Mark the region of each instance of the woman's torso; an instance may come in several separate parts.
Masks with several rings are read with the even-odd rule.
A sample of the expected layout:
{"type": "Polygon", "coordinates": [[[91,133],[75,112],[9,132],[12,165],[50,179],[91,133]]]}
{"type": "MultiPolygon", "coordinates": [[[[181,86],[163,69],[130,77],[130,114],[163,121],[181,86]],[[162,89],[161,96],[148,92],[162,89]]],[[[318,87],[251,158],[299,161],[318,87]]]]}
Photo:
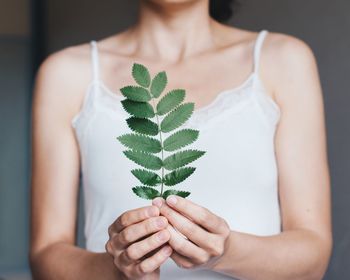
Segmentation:
{"type": "MultiPolygon", "coordinates": [[[[279,107],[266,92],[258,74],[260,51],[267,32],[261,31],[254,47],[254,71],[240,86],[220,92],[212,103],[195,111],[190,119],[183,127],[190,127],[200,130],[199,138],[192,146],[205,151],[205,155],[195,162],[196,172],[177,187],[192,192],[189,198],[227,220],[232,230],[264,236],[276,234],[281,231],[280,211],[278,197],[277,168],[274,147],[274,139],[275,131],[280,115],[279,107]]],[[[125,121],[128,115],[121,106],[122,97],[108,89],[100,79],[98,53],[96,41],[91,41],[93,78],[86,92],[81,110],[71,121],[75,130],[80,149],[85,211],[85,232],[87,249],[96,252],[103,252],[108,238],[107,228],[119,215],[129,209],[140,207],[151,203],[135,196],[131,189],[139,183],[130,171],[137,166],[122,154],[124,148],[115,138],[120,135],[131,132],[125,121]]],[[[214,272],[195,270],[184,270],[177,267],[170,258],[161,268],[161,279],[232,279],[214,272]]]]}

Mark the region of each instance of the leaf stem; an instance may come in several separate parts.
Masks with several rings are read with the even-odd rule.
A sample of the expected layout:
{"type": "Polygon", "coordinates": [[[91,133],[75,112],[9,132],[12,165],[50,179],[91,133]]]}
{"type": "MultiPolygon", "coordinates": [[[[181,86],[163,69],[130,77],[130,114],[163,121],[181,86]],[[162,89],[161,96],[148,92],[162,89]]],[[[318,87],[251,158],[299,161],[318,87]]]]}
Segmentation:
{"type": "MultiPolygon", "coordinates": [[[[159,135],[161,146],[161,157],[162,163],[164,160],[164,151],[163,146],[162,133],[160,127],[159,116],[156,111],[156,107],[155,102],[153,96],[152,98],[152,102],[155,112],[156,119],[159,131],[159,135]]],[[[163,192],[164,184],[163,186],[164,176],[164,168],[162,164],[161,173],[161,187],[160,196],[164,195],[163,194],[163,192]]]]}

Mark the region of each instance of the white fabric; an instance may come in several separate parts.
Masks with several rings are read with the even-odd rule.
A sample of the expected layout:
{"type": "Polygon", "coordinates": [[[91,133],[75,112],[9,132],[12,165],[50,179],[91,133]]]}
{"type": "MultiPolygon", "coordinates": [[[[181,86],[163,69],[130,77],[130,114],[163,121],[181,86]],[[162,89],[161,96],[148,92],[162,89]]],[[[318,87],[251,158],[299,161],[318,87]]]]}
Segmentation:
{"type": "MultiPolygon", "coordinates": [[[[260,51],[267,31],[263,30],[259,33],[254,50],[254,70],[244,83],[237,87],[220,92],[215,100],[207,106],[196,110],[185,126],[200,130],[199,139],[190,146],[206,151],[205,155],[192,164],[197,168],[194,174],[177,187],[191,192],[189,199],[204,206],[225,219],[233,230],[263,236],[278,234],[281,230],[280,211],[278,197],[277,170],[274,147],[275,129],[280,117],[279,107],[266,93],[258,74],[260,51]]],[[[92,54],[93,79],[88,87],[81,110],[72,120],[81,153],[82,178],[85,206],[85,232],[87,250],[103,253],[105,244],[108,239],[107,228],[124,211],[150,204],[150,202],[136,197],[131,188],[140,183],[129,171],[138,166],[126,158],[122,152],[124,148],[115,137],[130,131],[125,121],[128,115],[121,106],[122,94],[111,92],[99,78],[98,54],[96,41],[91,40],[92,54]]],[[[185,270],[177,267],[170,258],[161,268],[161,279],[233,279],[218,273],[196,270],[185,270]]]]}

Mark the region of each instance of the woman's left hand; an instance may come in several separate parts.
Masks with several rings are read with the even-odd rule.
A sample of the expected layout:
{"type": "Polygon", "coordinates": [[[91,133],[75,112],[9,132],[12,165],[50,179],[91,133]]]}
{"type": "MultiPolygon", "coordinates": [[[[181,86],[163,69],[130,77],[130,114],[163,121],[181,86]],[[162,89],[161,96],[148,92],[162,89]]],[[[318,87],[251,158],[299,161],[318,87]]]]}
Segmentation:
{"type": "Polygon", "coordinates": [[[214,214],[205,208],[179,196],[171,195],[165,201],[161,198],[157,198],[153,200],[153,204],[160,208],[160,213],[167,218],[170,225],[168,226],[171,236],[168,242],[174,250],[171,257],[179,267],[188,268],[192,268],[199,267],[211,269],[217,262],[224,253],[228,245],[228,238],[231,231],[226,221],[222,218],[214,214]]]}

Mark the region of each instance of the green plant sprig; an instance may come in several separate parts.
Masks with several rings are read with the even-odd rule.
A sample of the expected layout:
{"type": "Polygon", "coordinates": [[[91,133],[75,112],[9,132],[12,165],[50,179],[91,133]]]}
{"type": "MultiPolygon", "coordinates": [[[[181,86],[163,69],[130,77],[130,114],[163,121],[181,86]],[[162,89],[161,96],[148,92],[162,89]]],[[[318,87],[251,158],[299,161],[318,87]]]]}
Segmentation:
{"type": "Polygon", "coordinates": [[[156,197],[164,197],[174,194],[184,197],[190,196],[190,192],[181,190],[175,190],[172,187],[186,180],[189,176],[193,174],[196,168],[187,166],[205,154],[205,151],[193,149],[182,149],[197,140],[199,135],[199,131],[194,129],[181,129],[164,138],[166,133],[172,132],[176,129],[181,127],[192,115],[194,110],[194,103],[190,102],[184,103],[186,93],[184,89],[173,89],[160,98],[165,89],[168,82],[166,72],[162,71],[156,74],[152,80],[149,70],[142,64],[134,63],[132,67],[132,75],[137,85],[129,85],[119,89],[125,98],[121,101],[123,109],[131,115],[126,121],[128,126],[133,132],[116,137],[120,143],[129,149],[123,151],[125,156],[143,168],[131,169],[131,173],[141,182],[142,186],[136,186],[132,188],[133,192],[138,196],[145,199],[152,199],[156,197]],[[164,158],[164,151],[171,152],[175,152],[164,158]],[[160,170],[161,175],[155,172],[160,170]]]}

